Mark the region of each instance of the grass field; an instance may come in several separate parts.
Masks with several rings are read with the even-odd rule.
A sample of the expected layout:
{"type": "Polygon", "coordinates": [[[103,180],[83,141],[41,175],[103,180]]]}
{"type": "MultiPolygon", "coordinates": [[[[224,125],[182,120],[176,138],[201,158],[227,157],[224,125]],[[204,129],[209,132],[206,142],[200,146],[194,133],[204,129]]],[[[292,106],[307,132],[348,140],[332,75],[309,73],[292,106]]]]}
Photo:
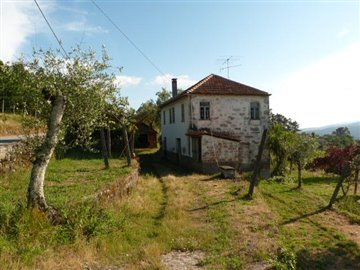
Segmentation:
{"type": "Polygon", "coordinates": [[[245,178],[239,181],[222,180],[214,176],[201,175],[186,171],[157,158],[152,151],[142,151],[140,158],[142,169],[138,186],[127,198],[98,203],[83,199],[108,183],[129,173],[122,160],[111,160],[113,169],[105,172],[100,159],[66,159],[52,162],[48,173],[46,193],[49,202],[62,210],[67,218],[67,224],[55,226],[49,225],[40,213],[30,212],[24,208],[28,171],[23,171],[0,179],[0,195],[2,199],[0,210],[0,264],[6,269],[99,269],[166,269],[163,255],[175,252],[191,255],[201,251],[198,266],[207,269],[250,269],[257,266],[272,265],[284,266],[295,257],[298,269],[360,269],[359,225],[350,222],[359,217],[359,205],[354,196],[336,203],[336,210],[328,211],[321,210],[327,203],[337,179],[319,174],[305,173],[303,190],[294,189],[296,183],[288,182],[282,183],[262,181],[257,188],[254,200],[250,201],[243,199],[249,185],[245,178]],[[281,247],[283,257],[278,256],[281,247]],[[233,193],[240,188],[240,194],[233,193]]]}
{"type": "Polygon", "coordinates": [[[22,134],[22,128],[21,124],[22,116],[15,114],[4,114],[0,113],[0,136],[14,135],[18,135],[22,134]]]}

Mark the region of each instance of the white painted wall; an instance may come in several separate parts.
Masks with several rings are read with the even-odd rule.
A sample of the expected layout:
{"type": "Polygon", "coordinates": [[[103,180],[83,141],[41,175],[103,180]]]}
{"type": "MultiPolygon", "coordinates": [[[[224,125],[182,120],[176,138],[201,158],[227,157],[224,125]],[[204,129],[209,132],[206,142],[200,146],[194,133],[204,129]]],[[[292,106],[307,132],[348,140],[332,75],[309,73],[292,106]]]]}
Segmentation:
{"type": "Polygon", "coordinates": [[[167,143],[167,151],[171,152],[176,153],[176,138],[181,138],[181,143],[182,155],[187,156],[191,156],[191,147],[189,150],[188,143],[188,136],[185,135],[188,131],[190,120],[190,113],[189,98],[186,96],[162,108],[161,115],[161,122],[162,140],[166,137],[167,143]],[[169,110],[174,107],[175,111],[175,123],[170,123],[170,119],[169,110]],[[184,104],[185,114],[185,121],[181,123],[181,105],[184,104]],[[164,126],[163,112],[165,111],[166,122],[164,126]]]}

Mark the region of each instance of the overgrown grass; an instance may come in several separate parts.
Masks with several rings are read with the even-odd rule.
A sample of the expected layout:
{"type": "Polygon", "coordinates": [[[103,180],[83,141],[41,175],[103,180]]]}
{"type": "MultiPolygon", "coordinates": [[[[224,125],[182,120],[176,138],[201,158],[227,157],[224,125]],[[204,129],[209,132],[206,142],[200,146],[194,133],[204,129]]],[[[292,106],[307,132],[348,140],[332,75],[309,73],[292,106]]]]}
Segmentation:
{"type": "Polygon", "coordinates": [[[358,195],[350,195],[341,199],[336,205],[336,207],[354,223],[360,224],[360,196],[358,195]]]}
{"type": "MultiPolygon", "coordinates": [[[[336,218],[336,215],[333,215],[324,209],[327,205],[338,179],[337,177],[311,173],[306,173],[304,179],[304,187],[301,189],[296,189],[296,183],[288,183],[282,184],[271,182],[262,182],[260,186],[261,196],[265,199],[267,203],[279,216],[279,220],[281,236],[281,242],[283,246],[293,251],[297,254],[298,268],[303,269],[355,269],[359,267],[360,263],[360,252],[359,248],[350,238],[346,238],[344,234],[335,227],[337,220],[327,220],[328,216],[336,218]]],[[[351,197],[347,199],[340,199],[336,207],[337,211],[341,212],[347,209],[353,213],[354,217],[359,218],[360,205],[355,203],[351,197]]]]}
{"type": "Polygon", "coordinates": [[[0,136],[13,135],[18,135],[22,134],[22,128],[21,123],[22,117],[21,115],[4,113],[0,113],[0,136]]]}
{"type": "MultiPolygon", "coordinates": [[[[117,230],[123,221],[113,207],[107,207],[94,199],[95,193],[110,183],[125,177],[132,169],[125,167],[125,161],[111,159],[111,169],[105,170],[101,159],[65,159],[59,160],[51,160],[45,184],[45,193],[48,203],[61,211],[66,223],[56,226],[51,225],[43,214],[35,210],[27,210],[26,205],[26,191],[30,174],[29,170],[22,169],[12,174],[8,174],[0,177],[0,262],[3,268],[8,269],[27,268],[42,268],[46,269],[53,268],[58,252],[70,252],[78,255],[85,251],[91,260],[96,254],[96,247],[91,243],[97,238],[117,230]]],[[[75,268],[82,268],[84,262],[73,261],[68,263],[75,268]]],[[[69,268],[64,264],[60,264],[59,268],[69,268]]]]}
{"type": "MultiPolygon", "coordinates": [[[[135,190],[126,198],[94,203],[88,196],[130,171],[124,167],[124,161],[111,160],[112,169],[106,172],[100,159],[74,157],[52,162],[47,176],[46,191],[49,203],[62,210],[67,223],[52,227],[41,213],[25,209],[25,197],[29,171],[22,171],[0,179],[0,197],[4,198],[0,204],[0,263],[3,268],[20,269],[83,269],[87,267],[91,269],[164,269],[160,256],[173,251],[201,251],[205,255],[199,263],[205,269],[245,269],[256,263],[272,264],[272,260],[277,260],[276,266],[293,265],[296,259],[298,269],[360,269],[360,248],[337,227],[334,220],[336,211],[320,211],[326,205],[338,178],[321,174],[305,173],[303,190],[295,189],[296,183],[289,182],[283,183],[262,181],[257,188],[254,200],[250,201],[244,199],[248,188],[247,180],[235,181],[219,179],[217,175],[209,176],[201,175],[181,169],[160,159],[153,150],[138,150],[142,167],[140,180],[135,190]],[[239,189],[241,193],[237,195],[233,192],[239,189]]],[[[358,197],[337,202],[336,207],[342,211],[351,212],[355,217],[359,216],[358,197]]]]}

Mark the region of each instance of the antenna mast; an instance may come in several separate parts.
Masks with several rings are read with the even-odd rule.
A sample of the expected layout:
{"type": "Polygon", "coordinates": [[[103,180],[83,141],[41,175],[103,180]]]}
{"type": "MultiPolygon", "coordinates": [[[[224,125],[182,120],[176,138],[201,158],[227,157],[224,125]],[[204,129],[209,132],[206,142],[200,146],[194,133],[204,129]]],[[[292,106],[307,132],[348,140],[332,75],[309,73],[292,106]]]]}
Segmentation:
{"type": "Polygon", "coordinates": [[[226,65],[225,67],[221,67],[220,70],[221,71],[226,69],[227,71],[227,76],[228,80],[230,77],[229,73],[229,69],[232,68],[236,67],[241,66],[241,64],[237,65],[229,65],[231,61],[233,61],[238,60],[233,57],[234,56],[229,56],[229,57],[221,59],[218,60],[224,60],[224,63],[223,61],[222,66],[226,65]]]}

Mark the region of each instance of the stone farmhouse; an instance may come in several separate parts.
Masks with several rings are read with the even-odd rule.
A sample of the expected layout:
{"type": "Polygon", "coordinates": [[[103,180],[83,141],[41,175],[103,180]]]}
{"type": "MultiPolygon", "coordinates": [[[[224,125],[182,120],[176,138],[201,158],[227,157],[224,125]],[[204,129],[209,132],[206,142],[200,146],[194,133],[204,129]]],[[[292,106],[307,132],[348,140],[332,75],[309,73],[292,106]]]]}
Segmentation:
{"type": "MultiPolygon", "coordinates": [[[[241,171],[252,170],[258,150],[263,130],[269,126],[269,93],[257,89],[222,77],[215,74],[211,74],[186,90],[178,93],[176,79],[172,79],[172,98],[162,104],[161,111],[162,150],[165,157],[182,165],[204,173],[210,173],[219,172],[219,166],[231,166],[241,171]]],[[[269,152],[265,149],[262,161],[262,175],[268,177],[270,169],[270,161],[269,152]]]]}

